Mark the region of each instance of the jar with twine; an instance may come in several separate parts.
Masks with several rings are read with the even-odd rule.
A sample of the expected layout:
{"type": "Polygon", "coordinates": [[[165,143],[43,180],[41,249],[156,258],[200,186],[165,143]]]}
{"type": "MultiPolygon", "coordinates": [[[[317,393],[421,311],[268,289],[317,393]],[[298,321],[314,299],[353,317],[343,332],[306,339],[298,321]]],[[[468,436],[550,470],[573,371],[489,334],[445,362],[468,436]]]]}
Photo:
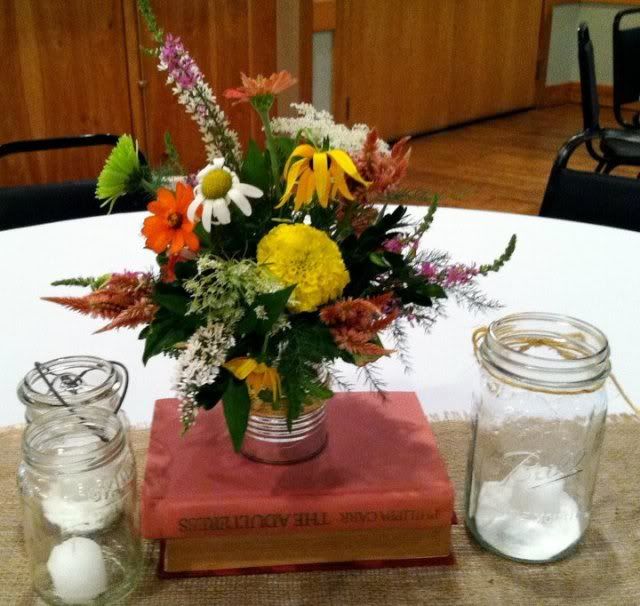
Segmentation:
{"type": "Polygon", "coordinates": [[[578,545],[588,526],[607,414],[607,397],[605,383],[611,371],[609,346],[605,335],[592,325],[568,316],[546,313],[522,313],[507,316],[474,333],[474,347],[480,370],[474,394],[473,427],[466,485],[466,524],[476,540],[487,549],[512,560],[541,563],[557,560],[570,554],[578,545]]]}

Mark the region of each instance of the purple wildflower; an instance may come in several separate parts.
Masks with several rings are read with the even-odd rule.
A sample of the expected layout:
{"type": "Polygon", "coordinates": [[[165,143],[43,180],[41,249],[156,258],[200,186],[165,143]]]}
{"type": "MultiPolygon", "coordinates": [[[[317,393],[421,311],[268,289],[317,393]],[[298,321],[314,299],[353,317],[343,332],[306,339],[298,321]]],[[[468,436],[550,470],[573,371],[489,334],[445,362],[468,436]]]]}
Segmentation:
{"type": "Polygon", "coordinates": [[[457,264],[447,267],[443,283],[444,288],[445,287],[457,286],[466,284],[479,274],[479,270],[474,266],[466,266],[462,264],[457,264]]]}
{"type": "Polygon", "coordinates": [[[241,155],[241,151],[236,133],[230,129],[228,121],[206,81],[199,67],[184,46],[180,38],[167,33],[158,55],[158,70],[167,71],[167,84],[174,85],[172,92],[177,96],[179,103],[185,106],[187,112],[198,125],[206,148],[208,161],[212,162],[221,155],[225,158],[227,164],[237,171],[241,155]]]}
{"type": "Polygon", "coordinates": [[[433,264],[429,262],[424,262],[419,273],[424,277],[430,280],[436,281],[439,275],[439,271],[437,267],[433,264]]]}
{"type": "Polygon", "coordinates": [[[185,183],[191,187],[195,187],[198,183],[197,178],[197,173],[192,173],[188,175],[187,175],[185,179],[185,183]]]}
{"type": "Polygon", "coordinates": [[[404,248],[404,244],[401,239],[397,238],[387,239],[383,244],[383,248],[387,251],[392,253],[401,254],[404,248]]]}

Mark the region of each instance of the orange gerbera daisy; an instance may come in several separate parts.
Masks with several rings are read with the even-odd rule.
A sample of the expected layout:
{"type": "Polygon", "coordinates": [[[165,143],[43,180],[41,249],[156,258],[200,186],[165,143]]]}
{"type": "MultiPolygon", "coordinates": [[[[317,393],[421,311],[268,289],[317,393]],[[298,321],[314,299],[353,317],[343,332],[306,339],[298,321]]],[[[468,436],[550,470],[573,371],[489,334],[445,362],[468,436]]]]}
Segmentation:
{"type": "Polygon", "coordinates": [[[170,255],[175,255],[185,248],[195,252],[199,249],[200,244],[198,238],[193,232],[195,224],[187,219],[187,209],[194,197],[192,186],[178,182],[175,194],[168,189],[160,188],[157,193],[157,199],[148,204],[147,208],[154,215],[146,218],[141,232],[146,238],[146,247],[159,254],[168,250],[170,255]]]}
{"type": "Polygon", "coordinates": [[[244,73],[241,74],[242,86],[225,90],[224,94],[226,98],[234,100],[235,104],[245,102],[249,102],[253,97],[265,95],[276,95],[294,85],[297,81],[288,71],[284,70],[277,73],[274,73],[267,77],[260,75],[254,78],[247,77],[244,73]]]}

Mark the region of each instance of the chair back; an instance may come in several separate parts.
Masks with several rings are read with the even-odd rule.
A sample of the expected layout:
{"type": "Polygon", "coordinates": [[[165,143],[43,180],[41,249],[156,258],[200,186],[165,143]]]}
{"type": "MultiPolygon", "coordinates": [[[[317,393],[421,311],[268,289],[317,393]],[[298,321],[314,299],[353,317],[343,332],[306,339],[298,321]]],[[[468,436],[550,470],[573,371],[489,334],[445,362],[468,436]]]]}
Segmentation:
{"type": "MultiPolygon", "coordinates": [[[[0,231],[63,220],[103,215],[106,211],[95,197],[96,180],[83,180],[58,183],[5,187],[0,187],[0,231]]],[[[104,145],[115,145],[120,137],[110,134],[94,134],[69,137],[20,141],[0,144],[0,158],[12,154],[58,149],[104,145]]],[[[141,194],[127,194],[117,201],[113,212],[132,212],[145,210],[148,196],[141,194]]],[[[141,162],[146,163],[144,156],[140,154],[141,162]]]]}
{"type": "Polygon", "coordinates": [[[591,41],[588,27],[584,22],[579,26],[578,33],[578,55],[580,76],[583,123],[585,131],[596,130],[600,129],[599,118],[599,103],[598,98],[593,45],[591,41]]]}
{"type": "MultiPolygon", "coordinates": [[[[84,180],[49,184],[0,188],[0,231],[10,229],[66,220],[104,215],[108,212],[95,197],[96,180],[84,180]]],[[[118,200],[113,209],[113,213],[144,211],[148,202],[147,196],[139,194],[127,194],[118,200]]]]}
{"type": "Polygon", "coordinates": [[[632,14],[640,15],[640,8],[621,10],[616,14],[613,27],[613,69],[614,73],[613,84],[613,95],[614,111],[617,121],[622,125],[629,128],[634,128],[633,124],[625,121],[622,111],[622,106],[626,104],[639,101],[640,97],[640,26],[622,29],[623,21],[632,14]]]}
{"type": "Polygon", "coordinates": [[[556,218],[640,231],[640,181],[636,179],[572,170],[556,162],[550,175],[539,216],[556,218]]]}

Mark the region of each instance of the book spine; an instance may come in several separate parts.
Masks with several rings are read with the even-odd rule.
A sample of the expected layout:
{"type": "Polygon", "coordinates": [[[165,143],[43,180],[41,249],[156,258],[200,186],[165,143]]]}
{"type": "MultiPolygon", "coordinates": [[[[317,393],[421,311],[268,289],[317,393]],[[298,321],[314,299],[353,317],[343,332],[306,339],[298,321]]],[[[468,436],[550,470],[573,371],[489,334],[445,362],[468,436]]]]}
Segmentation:
{"type": "Polygon", "coordinates": [[[393,493],[358,495],[333,495],[329,497],[296,497],[295,502],[290,499],[270,498],[268,502],[260,503],[241,500],[234,502],[227,500],[220,505],[213,502],[171,504],[165,501],[153,501],[143,498],[142,533],[147,538],[180,538],[204,536],[222,536],[232,534],[262,534],[305,531],[361,530],[379,528],[410,528],[417,529],[450,526],[453,514],[453,490],[449,487],[443,488],[438,492],[438,498],[422,493],[393,493]]]}

